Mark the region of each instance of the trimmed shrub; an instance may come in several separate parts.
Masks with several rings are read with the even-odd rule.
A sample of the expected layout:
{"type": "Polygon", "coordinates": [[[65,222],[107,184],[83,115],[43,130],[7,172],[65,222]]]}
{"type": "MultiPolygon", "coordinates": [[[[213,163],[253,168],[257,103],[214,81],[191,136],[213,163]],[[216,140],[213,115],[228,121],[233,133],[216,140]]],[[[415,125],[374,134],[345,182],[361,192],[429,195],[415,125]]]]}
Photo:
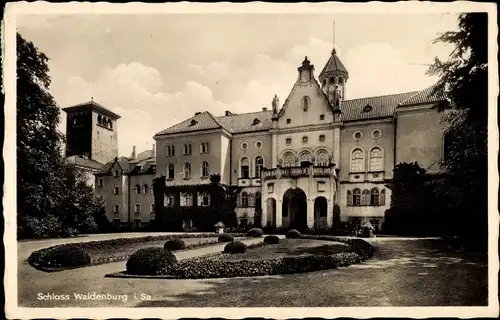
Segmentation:
{"type": "Polygon", "coordinates": [[[264,233],[262,229],[258,228],[251,228],[247,233],[247,237],[262,237],[264,233]]]}
{"type": "Polygon", "coordinates": [[[126,264],[126,269],[127,273],[137,275],[155,275],[159,274],[163,270],[167,270],[173,265],[177,264],[177,259],[174,254],[167,250],[157,247],[151,247],[147,248],[143,248],[136,251],[129,259],[126,264]]]}
{"type": "Polygon", "coordinates": [[[184,241],[180,239],[176,238],[175,238],[165,242],[164,247],[165,250],[173,251],[177,250],[181,250],[186,248],[186,245],[184,241]]]}
{"type": "Polygon", "coordinates": [[[243,243],[239,241],[232,241],[225,246],[224,251],[226,253],[232,254],[245,253],[247,249],[247,246],[243,243]]]}
{"type": "Polygon", "coordinates": [[[218,242],[230,242],[234,241],[234,237],[232,235],[228,234],[221,234],[218,238],[218,242]]]}
{"type": "Polygon", "coordinates": [[[300,238],[302,235],[299,231],[295,229],[292,229],[288,231],[285,235],[286,238],[290,238],[295,239],[300,238]]]}
{"type": "Polygon", "coordinates": [[[280,242],[280,238],[277,236],[273,235],[269,235],[264,238],[264,243],[267,244],[279,244],[280,242]]]}
{"type": "Polygon", "coordinates": [[[82,248],[75,244],[65,244],[36,251],[32,253],[28,259],[28,261],[34,268],[55,268],[76,267],[88,265],[91,261],[89,254],[82,248]]]}

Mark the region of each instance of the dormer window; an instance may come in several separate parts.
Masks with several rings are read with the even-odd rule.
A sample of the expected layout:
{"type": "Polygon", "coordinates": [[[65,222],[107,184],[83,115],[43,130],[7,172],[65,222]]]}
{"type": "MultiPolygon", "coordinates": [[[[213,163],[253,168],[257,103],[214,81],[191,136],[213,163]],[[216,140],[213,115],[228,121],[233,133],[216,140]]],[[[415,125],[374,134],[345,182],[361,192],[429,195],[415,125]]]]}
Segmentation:
{"type": "Polygon", "coordinates": [[[260,122],[259,118],[258,120],[256,117],[253,121],[252,125],[258,125],[260,122]]]}
{"type": "Polygon", "coordinates": [[[373,107],[370,105],[368,104],[364,107],[363,112],[368,112],[372,111],[373,107]]]}
{"type": "Polygon", "coordinates": [[[197,124],[198,122],[194,119],[192,119],[190,123],[190,126],[193,126],[197,124]]]}
{"type": "Polygon", "coordinates": [[[286,118],[286,123],[289,124],[291,123],[291,119],[289,117],[287,120],[286,118]]]}

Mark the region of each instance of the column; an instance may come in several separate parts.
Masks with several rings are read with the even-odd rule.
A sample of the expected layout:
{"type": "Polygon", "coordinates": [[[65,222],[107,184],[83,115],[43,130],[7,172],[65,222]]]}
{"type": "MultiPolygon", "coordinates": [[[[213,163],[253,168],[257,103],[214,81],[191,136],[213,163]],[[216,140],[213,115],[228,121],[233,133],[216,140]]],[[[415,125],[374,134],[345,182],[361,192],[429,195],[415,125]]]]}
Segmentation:
{"type": "Polygon", "coordinates": [[[278,135],[274,133],[272,135],[272,155],[271,164],[271,168],[276,168],[277,166],[277,160],[278,154],[277,156],[278,142],[278,135]]]}
{"type": "MultiPolygon", "coordinates": [[[[333,223],[333,207],[335,203],[335,202],[332,197],[332,199],[327,199],[327,224],[328,228],[331,228],[333,223]]],[[[333,194],[332,195],[333,197],[333,194]]]]}
{"type": "MultiPolygon", "coordinates": [[[[268,204],[267,200],[264,202],[262,202],[261,219],[261,226],[264,227],[267,225],[267,218],[268,208],[268,204]]],[[[262,201],[264,201],[264,198],[262,198],[262,201]]]]}
{"type": "Polygon", "coordinates": [[[307,227],[313,229],[314,227],[314,199],[308,199],[307,202],[307,227]]]}
{"type": "Polygon", "coordinates": [[[282,227],[282,200],[280,199],[278,200],[276,200],[276,219],[275,224],[276,222],[276,227],[278,228],[282,227]]]}
{"type": "Polygon", "coordinates": [[[333,151],[333,161],[335,164],[336,168],[339,168],[340,170],[340,154],[341,150],[340,141],[340,129],[339,127],[335,127],[333,131],[334,131],[333,151]]]}

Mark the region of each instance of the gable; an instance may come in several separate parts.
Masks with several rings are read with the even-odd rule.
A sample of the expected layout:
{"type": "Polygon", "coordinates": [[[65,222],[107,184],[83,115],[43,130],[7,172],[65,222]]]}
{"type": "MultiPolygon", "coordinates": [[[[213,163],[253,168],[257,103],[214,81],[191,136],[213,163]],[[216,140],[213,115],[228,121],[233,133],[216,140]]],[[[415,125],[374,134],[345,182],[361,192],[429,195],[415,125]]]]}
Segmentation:
{"type": "Polygon", "coordinates": [[[297,81],[290,93],[283,107],[279,113],[278,127],[283,128],[331,123],[334,119],[334,116],[331,108],[316,80],[312,79],[311,81],[305,82],[297,81]]]}

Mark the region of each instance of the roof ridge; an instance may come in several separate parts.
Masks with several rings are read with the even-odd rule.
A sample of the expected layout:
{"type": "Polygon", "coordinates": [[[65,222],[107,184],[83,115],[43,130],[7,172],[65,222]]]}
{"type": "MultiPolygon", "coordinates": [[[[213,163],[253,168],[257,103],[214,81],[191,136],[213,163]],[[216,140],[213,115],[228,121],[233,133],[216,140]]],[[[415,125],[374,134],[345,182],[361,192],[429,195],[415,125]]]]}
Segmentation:
{"type": "Polygon", "coordinates": [[[368,99],[378,98],[394,96],[400,95],[411,94],[413,93],[414,95],[410,96],[412,97],[416,94],[417,94],[424,90],[419,90],[421,91],[411,91],[399,93],[390,94],[380,95],[365,97],[350,99],[344,100],[343,102],[359,100],[368,99]]]}
{"type": "Polygon", "coordinates": [[[207,113],[218,126],[227,130],[211,113],[212,112],[206,111],[204,112],[207,113]]]}
{"type": "Polygon", "coordinates": [[[254,111],[242,113],[234,113],[228,116],[223,115],[221,116],[220,116],[215,117],[219,119],[222,118],[230,118],[230,117],[246,115],[258,113],[272,112],[272,110],[261,110],[259,111],[254,111]]]}

